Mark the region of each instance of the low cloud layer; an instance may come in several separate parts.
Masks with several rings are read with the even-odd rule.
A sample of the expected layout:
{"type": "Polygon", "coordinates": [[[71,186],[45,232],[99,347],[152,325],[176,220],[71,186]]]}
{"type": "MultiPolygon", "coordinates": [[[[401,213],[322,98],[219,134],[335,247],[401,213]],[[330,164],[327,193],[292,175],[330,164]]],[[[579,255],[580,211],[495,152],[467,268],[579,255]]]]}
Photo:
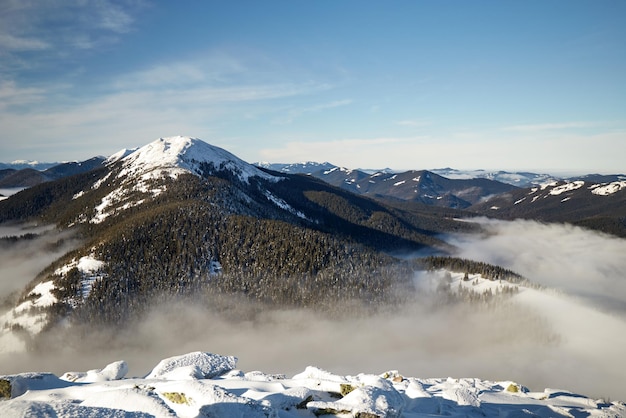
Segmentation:
{"type": "Polygon", "coordinates": [[[459,248],[458,256],[503,266],[521,274],[536,283],[562,291],[568,294],[582,298],[600,308],[609,309],[626,317],[626,240],[569,225],[559,224],[545,224],[533,221],[521,220],[512,222],[482,219],[482,223],[487,232],[484,236],[472,235],[455,235],[447,239],[459,248]]]}
{"type": "Polygon", "coordinates": [[[0,229],[0,303],[13,293],[20,291],[46,267],[55,260],[76,246],[76,242],[69,233],[58,233],[52,226],[16,225],[11,226],[3,225],[0,229]],[[23,237],[13,242],[1,239],[11,237],[23,237]],[[34,238],[22,238],[28,234],[36,234],[34,238]]]}
{"type": "MultiPolygon", "coordinates": [[[[609,313],[597,307],[610,297],[618,308],[624,297],[619,276],[623,261],[618,255],[624,241],[573,228],[521,222],[513,223],[496,222],[488,225],[489,235],[454,237],[462,256],[496,263],[515,270],[553,289],[523,292],[490,308],[456,302],[444,303],[419,286],[414,298],[407,303],[390,306],[383,312],[332,318],[309,310],[268,310],[234,299],[220,305],[219,311],[213,303],[185,300],[157,305],[139,321],[126,327],[104,330],[82,329],[77,336],[52,335],[40,353],[0,356],[1,374],[38,370],[58,373],[101,368],[113,361],[125,359],[130,365],[129,376],[144,376],[163,358],[197,350],[237,356],[240,370],[293,375],[312,365],[340,374],[377,373],[395,370],[408,377],[475,377],[497,381],[513,380],[538,392],[548,387],[570,390],[590,396],[626,400],[623,382],[626,323],[613,307],[609,313]]],[[[420,275],[415,280],[425,283],[434,278],[420,275]]]]}

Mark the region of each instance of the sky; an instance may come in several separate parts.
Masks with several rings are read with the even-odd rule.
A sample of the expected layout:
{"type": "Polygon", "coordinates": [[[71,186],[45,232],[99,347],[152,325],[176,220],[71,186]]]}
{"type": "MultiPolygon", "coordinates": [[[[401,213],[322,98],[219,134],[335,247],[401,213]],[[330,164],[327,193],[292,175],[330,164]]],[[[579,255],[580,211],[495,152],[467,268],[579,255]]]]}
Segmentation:
{"type": "Polygon", "coordinates": [[[81,160],[147,144],[161,137],[180,135],[196,137],[227,150],[249,162],[325,161],[351,168],[431,169],[435,168],[528,170],[551,173],[578,172],[625,173],[626,165],[626,1],[531,0],[525,1],[341,1],[251,1],[47,0],[0,0],[0,161],[33,160],[44,162],[81,160]]]}

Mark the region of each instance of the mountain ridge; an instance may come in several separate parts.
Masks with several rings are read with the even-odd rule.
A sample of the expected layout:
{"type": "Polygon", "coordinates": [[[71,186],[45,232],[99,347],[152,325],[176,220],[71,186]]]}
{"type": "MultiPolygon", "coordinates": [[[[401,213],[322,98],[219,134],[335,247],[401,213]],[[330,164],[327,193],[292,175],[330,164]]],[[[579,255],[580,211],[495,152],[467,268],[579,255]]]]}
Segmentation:
{"type": "Polygon", "coordinates": [[[15,302],[15,308],[1,321],[32,338],[59,330],[57,324],[120,324],[141,313],[145,306],[163,297],[201,295],[209,300],[221,300],[227,295],[237,295],[264,303],[292,306],[326,306],[339,298],[374,305],[395,299],[395,287],[409,283],[409,269],[393,253],[410,253],[421,250],[442,251],[448,247],[436,235],[453,230],[470,230],[473,226],[429,210],[398,208],[335,187],[313,177],[266,171],[249,165],[226,151],[194,138],[173,137],[159,139],[94,170],[28,188],[0,202],[0,221],[52,223],[61,231],[74,231],[84,243],[55,261],[35,278],[15,302]],[[48,294],[43,303],[34,295],[48,294]]]}

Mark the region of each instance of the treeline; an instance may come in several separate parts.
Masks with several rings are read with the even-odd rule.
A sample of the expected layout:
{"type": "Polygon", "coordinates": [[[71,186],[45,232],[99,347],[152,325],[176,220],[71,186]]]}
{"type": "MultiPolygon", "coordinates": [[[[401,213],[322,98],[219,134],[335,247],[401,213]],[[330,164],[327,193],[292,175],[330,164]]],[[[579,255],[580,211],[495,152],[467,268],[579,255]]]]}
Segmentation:
{"type": "Polygon", "coordinates": [[[524,277],[508,269],[495,265],[483,262],[460,258],[447,256],[429,256],[423,258],[415,259],[414,264],[418,269],[431,270],[445,269],[454,272],[472,274],[479,274],[484,278],[491,280],[505,280],[512,283],[520,283],[526,281],[524,277]]]}

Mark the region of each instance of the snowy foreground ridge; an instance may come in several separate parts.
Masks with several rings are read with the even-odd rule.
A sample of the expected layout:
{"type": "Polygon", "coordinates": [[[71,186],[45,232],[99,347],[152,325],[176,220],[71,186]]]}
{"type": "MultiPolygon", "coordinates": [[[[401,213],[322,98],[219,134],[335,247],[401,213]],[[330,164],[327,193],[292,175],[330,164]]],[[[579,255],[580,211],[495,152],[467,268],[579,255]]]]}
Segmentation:
{"type": "Polygon", "coordinates": [[[326,416],[372,418],[377,417],[423,417],[446,416],[493,417],[626,417],[626,405],[621,402],[606,402],[560,390],[547,389],[543,392],[533,392],[514,382],[494,382],[477,379],[423,379],[404,377],[394,370],[378,375],[339,376],[314,367],[308,367],[305,371],[290,378],[256,372],[245,373],[235,369],[237,358],[201,352],[194,352],[162,360],[145,378],[124,378],[129,368],[124,361],[111,363],[103,369],[84,372],[69,372],[59,377],[49,373],[25,373],[0,377],[0,397],[11,398],[0,401],[0,417],[259,417],[285,418],[326,416]]]}

